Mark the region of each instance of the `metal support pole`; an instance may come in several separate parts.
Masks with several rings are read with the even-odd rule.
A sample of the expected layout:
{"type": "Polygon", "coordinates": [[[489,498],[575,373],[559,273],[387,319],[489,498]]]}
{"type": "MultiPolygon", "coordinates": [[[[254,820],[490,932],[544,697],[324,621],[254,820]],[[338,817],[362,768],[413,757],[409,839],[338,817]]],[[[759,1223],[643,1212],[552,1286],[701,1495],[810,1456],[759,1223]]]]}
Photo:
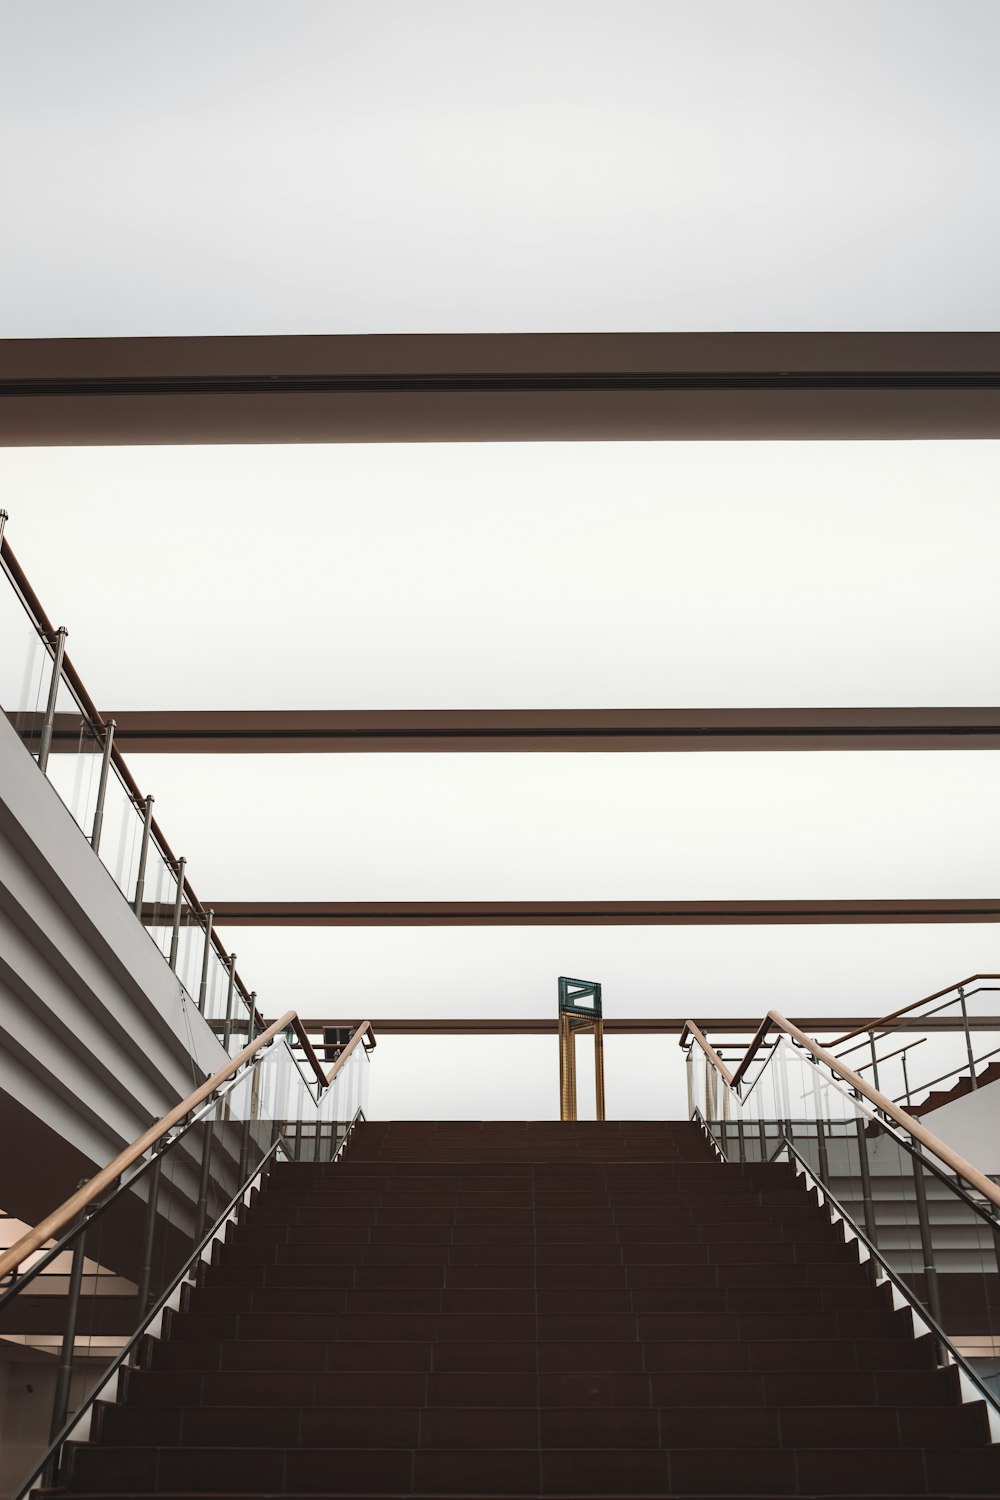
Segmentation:
{"type": "Polygon", "coordinates": [[[9,513],[4,509],[0,509],[0,544],[2,544],[4,529],[6,521],[9,519],[9,513]]]}
{"type": "Polygon", "coordinates": [[[685,1057],[685,1067],[687,1094],[688,1118],[693,1120],[695,1107],[694,1102],[693,1071],[693,1043],[687,1050],[685,1057]]]}
{"type": "Polygon", "coordinates": [[[152,1281],[153,1260],[158,1199],[161,1180],[162,1154],[158,1151],[148,1174],[148,1197],[144,1233],[142,1267],[138,1298],[138,1311],[140,1320],[144,1318],[149,1306],[152,1281]]]}
{"type": "Polygon", "coordinates": [[[179,934],[183,901],[183,893],[186,863],[186,858],[182,856],[178,862],[176,891],[169,958],[169,963],[172,970],[176,971],[179,943],[179,934]]]}
{"type": "Polygon", "coordinates": [[[116,720],[112,719],[107,723],[91,838],[92,849],[98,854],[103,824],[107,785],[116,724],[116,720]]]}
{"type": "Polygon", "coordinates": [[[200,1241],[207,1227],[208,1217],[208,1193],[211,1157],[214,1140],[211,1119],[205,1119],[204,1124],[205,1132],[199,1181],[199,1192],[197,1205],[195,1243],[200,1241]]]}
{"type": "Polygon", "coordinates": [[[248,1038],[247,1045],[251,1044],[255,1038],[256,1018],[256,991],[251,991],[250,998],[250,1012],[248,1028],[248,1038]]]}
{"type": "Polygon", "coordinates": [[[743,1120],[741,1115],[737,1122],[738,1155],[740,1163],[743,1164],[747,1161],[746,1152],[745,1129],[743,1120]]]}
{"type": "Polygon", "coordinates": [[[47,765],[51,746],[57,697],[62,674],[66,640],[68,633],[66,627],[59,627],[55,634],[55,649],[47,703],[42,727],[38,757],[38,767],[44,774],[47,770],[47,765]]]}
{"type": "Polygon", "coordinates": [[[145,798],[143,829],[141,840],[137,879],[133,907],[136,915],[141,921],[147,860],[151,829],[153,798],[150,794],[145,798]]]}
{"type": "Polygon", "coordinates": [[[874,1031],[870,1031],[869,1036],[872,1064],[872,1075],[874,1087],[877,1091],[880,1087],[879,1080],[877,1054],[876,1044],[874,1031]]]}
{"type": "Polygon", "coordinates": [[[904,1048],[901,1053],[901,1061],[904,1084],[904,1095],[907,1107],[909,1108],[911,1101],[911,1092],[908,1075],[908,1067],[907,1060],[908,1048],[904,1048]]]}
{"type": "Polygon", "coordinates": [[[933,1319],[941,1326],[942,1322],[938,1278],[934,1259],[931,1228],[920,1151],[915,1147],[912,1163],[915,1188],[915,1196],[926,1287],[926,1305],[933,1319]]]}
{"type": "Polygon", "coordinates": [[[760,1146],[760,1161],[765,1163],[768,1159],[766,1126],[762,1117],[758,1122],[758,1130],[760,1146]]]}
{"type": "Polygon", "coordinates": [[[819,1173],[825,1186],[829,1188],[830,1182],[830,1172],[826,1133],[824,1121],[817,1116],[816,1124],[817,1130],[817,1143],[819,1166],[819,1173]]]}
{"type": "Polygon", "coordinates": [[[978,1084],[975,1069],[975,1061],[964,988],[959,986],[958,993],[962,1017],[970,1075],[970,1085],[972,1090],[978,1089],[978,1084]]]}
{"type": "Polygon", "coordinates": [[[877,1227],[870,1169],[865,1121],[861,1117],[855,1121],[858,1144],[859,1167],[862,1187],[863,1214],[866,1233],[873,1244],[877,1246],[877,1227]]]}
{"type": "Polygon", "coordinates": [[[228,970],[228,979],[227,1002],[222,1041],[223,1049],[228,1052],[231,1041],[233,1010],[235,994],[235,976],[236,954],[232,953],[229,957],[228,970]]]}
{"type": "MultiPolygon", "coordinates": [[[[54,1441],[66,1422],[69,1410],[73,1371],[73,1361],[85,1256],[86,1226],[84,1221],[74,1242],[66,1305],[66,1318],[61,1347],[50,1422],[49,1441],[54,1441]]],[[[51,1488],[55,1483],[58,1459],[55,1455],[46,1468],[42,1481],[44,1487],[51,1488]]]]}
{"type": "Polygon", "coordinates": [[[206,929],[199,988],[198,1007],[200,1012],[204,1017],[206,1006],[209,962],[212,945],[212,933],[214,914],[213,909],[206,909],[206,929]]]}
{"type": "Polygon", "coordinates": [[[603,1122],[606,1118],[605,1107],[605,1090],[603,1036],[603,1019],[596,1019],[594,1025],[595,1053],[596,1120],[603,1122]]]}

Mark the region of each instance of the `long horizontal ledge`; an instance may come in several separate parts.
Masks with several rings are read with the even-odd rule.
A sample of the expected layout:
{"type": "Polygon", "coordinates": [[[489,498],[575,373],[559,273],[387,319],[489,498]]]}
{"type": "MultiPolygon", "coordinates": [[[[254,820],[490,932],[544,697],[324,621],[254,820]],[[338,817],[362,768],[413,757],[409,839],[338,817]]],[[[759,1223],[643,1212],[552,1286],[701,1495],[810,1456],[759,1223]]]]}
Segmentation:
{"type": "MultiPolygon", "coordinates": [[[[217,926],[343,927],[348,926],[480,926],[751,925],[1000,922],[999,898],[962,900],[704,901],[434,902],[206,901],[217,926]]],[[[172,915],[164,908],[148,907],[143,915],[149,925],[166,924],[172,915]]]]}
{"type": "MultiPolygon", "coordinates": [[[[557,1035],[557,1017],[471,1017],[429,1018],[415,1017],[374,1018],[372,1023],[380,1035],[557,1035]]],[[[604,1033],[680,1035],[687,1023],[682,1017],[648,1017],[630,1018],[604,1016],[604,1033]]],[[[811,1033],[835,1033],[873,1026],[880,1020],[878,1016],[807,1016],[796,1018],[794,1024],[811,1033]]],[[[732,1018],[722,1017],[706,1020],[703,1024],[711,1029],[713,1038],[727,1032],[739,1036],[755,1035],[760,1026],[759,1018],[750,1017],[732,1018]]],[[[320,1036],[328,1028],[351,1029],[359,1022],[340,1018],[302,1018],[302,1025],[311,1037],[320,1036]]],[[[932,1017],[912,1024],[912,1029],[940,1031],[962,1031],[962,1018],[932,1017]]],[[[970,1018],[970,1030],[1000,1030],[1000,1016],[970,1018]]],[[[319,1043],[315,1050],[320,1051],[324,1043],[319,1043]]]]}
{"type": "MultiPolygon", "coordinates": [[[[706,751],[951,750],[1000,749],[1000,708],[903,708],[389,711],[318,710],[306,711],[106,711],[104,720],[115,719],[117,745],[134,753],[354,753],[706,751]]],[[[79,744],[79,720],[57,715],[54,749],[76,749],[79,744]]],[[[37,715],[24,727],[37,734],[37,715]]]]}
{"type": "Polygon", "coordinates": [[[227,443],[668,439],[985,437],[1000,435],[1000,336],[992,333],[888,333],[597,334],[585,333],[20,340],[0,341],[0,444],[227,443]]]}

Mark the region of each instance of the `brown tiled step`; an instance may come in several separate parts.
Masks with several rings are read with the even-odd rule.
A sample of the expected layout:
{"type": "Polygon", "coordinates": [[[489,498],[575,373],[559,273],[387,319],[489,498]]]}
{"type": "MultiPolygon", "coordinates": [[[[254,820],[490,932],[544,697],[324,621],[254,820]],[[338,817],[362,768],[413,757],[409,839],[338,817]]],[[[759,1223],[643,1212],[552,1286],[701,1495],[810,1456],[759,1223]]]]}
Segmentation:
{"type": "Polygon", "coordinates": [[[811,1448],[828,1444],[835,1433],[838,1444],[850,1447],[951,1447],[958,1450],[987,1444],[989,1432],[983,1403],[952,1406],[780,1406],[710,1404],[662,1407],[633,1404],[609,1409],[526,1405],[399,1406],[372,1403],[294,1407],[248,1406],[101,1407],[95,1431],[99,1445],[231,1447],[236,1432],[245,1448],[375,1446],[386,1448],[599,1447],[624,1449],[704,1447],[811,1448]]]}
{"type": "Polygon", "coordinates": [[[857,1494],[861,1483],[874,1494],[995,1493],[1000,1482],[1000,1449],[963,1450],[960,1465],[947,1449],[883,1446],[788,1449],[724,1448],[714,1445],[666,1450],[597,1448],[396,1449],[373,1447],[270,1449],[150,1447],[112,1448],[79,1447],[70,1454],[69,1485],[75,1492],[164,1492],[382,1494],[388,1493],[493,1495],[586,1494],[614,1496],[655,1493],[744,1494],[857,1494]]]}
{"type": "Polygon", "coordinates": [[[415,1211],[412,1220],[361,1224],[335,1219],[327,1225],[249,1222],[240,1229],[239,1242],[246,1245],[328,1245],[331,1241],[361,1244],[517,1244],[552,1243],[573,1244],[671,1242],[742,1244],[786,1241],[832,1243],[840,1238],[834,1227],[816,1216],[766,1218],[763,1210],[744,1220],[740,1217],[670,1222],[650,1216],[647,1222],[578,1226],[572,1224],[536,1222],[529,1209],[522,1218],[514,1212],[491,1218],[486,1210],[471,1210],[463,1222],[437,1221],[432,1216],[440,1210],[415,1211]]]}
{"type": "Polygon", "coordinates": [[[867,1311],[709,1313],[690,1311],[633,1315],[596,1312],[533,1315],[487,1314],[361,1313],[259,1313],[177,1314],[170,1323],[170,1340],[254,1340],[351,1341],[355,1340],[482,1341],[623,1340],[676,1340],[787,1338],[908,1338],[913,1327],[909,1312],[873,1308],[867,1311]]]}
{"type": "Polygon", "coordinates": [[[655,1289],[735,1287],[770,1288],[782,1291],[800,1287],[859,1287],[873,1285],[872,1263],[846,1260],[774,1267],[706,1264],[668,1265],[534,1264],[533,1259],[520,1264],[486,1262],[470,1264],[447,1263],[370,1265],[345,1262],[310,1266],[277,1264],[221,1264],[207,1269],[202,1284],[206,1290],[269,1288],[304,1291],[308,1288],[390,1290],[413,1288],[588,1288],[602,1292],[629,1287],[655,1289]]]}
{"type": "Polygon", "coordinates": [[[286,1371],[277,1380],[269,1370],[184,1371],[159,1369],[130,1371],[127,1390],[128,1407],[225,1406],[425,1406],[524,1406],[536,1398],[539,1405],[590,1408],[711,1405],[740,1406],[851,1406],[866,1403],[893,1406],[955,1406],[960,1400],[956,1368],[941,1369],[841,1370],[718,1370],[700,1373],[688,1369],[672,1373],[568,1371],[560,1374],[511,1373],[347,1372],[286,1371]]]}
{"type": "Polygon", "coordinates": [[[675,1265],[696,1264],[781,1266],[795,1264],[826,1264],[838,1260],[857,1267],[857,1249],[841,1239],[825,1238],[729,1242],[724,1239],[617,1243],[613,1242],[501,1242],[482,1239],[409,1243],[392,1241],[372,1243],[315,1241],[303,1244],[235,1241],[224,1250],[223,1265],[278,1265],[297,1266],[334,1264],[387,1265],[410,1264],[479,1264],[487,1254],[491,1264],[586,1265],[675,1265]]]}
{"type": "Polygon", "coordinates": [[[414,1339],[329,1342],[299,1340],[167,1340],[151,1344],[147,1362],[153,1370],[315,1371],[462,1372],[486,1373],[496,1371],[557,1373],[587,1371],[661,1372],[728,1370],[857,1370],[934,1368],[935,1356],[931,1339],[830,1338],[709,1339],[655,1341],[575,1339],[537,1343],[518,1340],[425,1342],[414,1339]]]}
{"type": "Polygon", "coordinates": [[[248,1313],[319,1315],[369,1314],[477,1315],[496,1314],[586,1314],[598,1308],[602,1314],[645,1314],[679,1312],[770,1312],[875,1311],[888,1307],[888,1290],[864,1285],[852,1287],[693,1287],[683,1284],[657,1288],[600,1288],[598,1297],[591,1287],[502,1287],[491,1283],[479,1288],[419,1288],[329,1289],[306,1286],[287,1288],[201,1288],[189,1293],[184,1310],[193,1316],[248,1313]]]}

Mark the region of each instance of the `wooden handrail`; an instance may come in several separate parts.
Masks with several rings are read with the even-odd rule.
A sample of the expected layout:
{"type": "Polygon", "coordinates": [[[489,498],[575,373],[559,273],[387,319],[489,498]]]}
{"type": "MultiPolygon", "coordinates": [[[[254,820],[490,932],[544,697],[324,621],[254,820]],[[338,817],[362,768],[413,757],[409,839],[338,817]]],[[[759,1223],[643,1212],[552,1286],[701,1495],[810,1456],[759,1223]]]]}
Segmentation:
{"type": "Polygon", "coordinates": [[[695,1022],[688,1020],[681,1035],[680,1043],[683,1047],[685,1036],[689,1033],[702,1049],[727,1085],[731,1087],[734,1083],[733,1075],[706,1038],[701,1030],[695,1022]]]}
{"type": "Polygon", "coordinates": [[[363,1042],[366,1051],[373,1050],[376,1044],[374,1032],[370,1021],[365,1021],[355,1030],[354,1034],[335,1061],[326,1078],[327,1085],[332,1084],[334,1080],[357,1046],[363,1042]],[[366,1041],[367,1036],[370,1040],[366,1041]]]}
{"type": "Polygon", "coordinates": [[[890,1013],[885,1014],[876,1021],[850,1031],[832,1041],[830,1046],[839,1046],[857,1036],[878,1030],[921,1006],[929,1003],[950,993],[983,980],[1000,979],[1000,974],[990,973],[977,973],[923,998],[910,1003],[890,1013]]]}
{"type": "Polygon", "coordinates": [[[46,1241],[57,1236],[106,1190],[114,1184],[124,1171],[148,1151],[171,1129],[182,1121],[257,1053],[282,1032],[290,1028],[306,1040],[313,1064],[321,1082],[328,1088],[353,1045],[372,1029],[366,1021],[327,1077],[323,1072],[303,1030],[297,1012],[291,1009],[270,1025],[252,1042],[122,1151],[118,1156],[0,1256],[0,1279],[16,1269],[22,1261],[45,1245],[46,1241]]]}
{"type": "Polygon", "coordinates": [[[873,1087],[833,1054],[821,1046],[779,1012],[772,1010],[767,1013],[735,1075],[731,1075],[694,1023],[688,1020],[685,1030],[698,1040],[725,1082],[735,1087],[769,1031],[774,1027],[797,1041],[803,1048],[898,1125],[956,1175],[971,1185],[996,1208],[1000,1210],[1000,1187],[879,1090],[873,1087]]]}

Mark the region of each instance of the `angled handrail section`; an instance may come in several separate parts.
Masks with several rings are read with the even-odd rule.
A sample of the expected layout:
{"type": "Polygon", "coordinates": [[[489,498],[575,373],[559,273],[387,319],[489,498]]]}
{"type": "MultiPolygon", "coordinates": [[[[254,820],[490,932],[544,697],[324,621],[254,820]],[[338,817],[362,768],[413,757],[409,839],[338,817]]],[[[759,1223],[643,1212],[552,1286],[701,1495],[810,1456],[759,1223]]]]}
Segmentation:
{"type": "Polygon", "coordinates": [[[117,1182],[125,1171],[159,1143],[172,1130],[208,1100],[278,1036],[290,1030],[295,1033],[315,1078],[319,1097],[329,1088],[358,1045],[371,1052],[376,1044],[371,1022],[365,1021],[359,1027],[328,1073],[323,1070],[296,1010],[289,1010],[270,1025],[253,1041],[127,1146],[106,1166],[100,1170],[0,1256],[0,1280],[16,1271],[19,1265],[48,1241],[73,1224],[117,1182]]]}
{"type": "Polygon", "coordinates": [[[749,1065],[772,1030],[787,1035],[815,1059],[828,1068],[848,1086],[907,1133],[955,1175],[967,1182],[991,1204],[995,1210],[1000,1211],[1000,1187],[914,1117],[775,1010],[770,1010],[763,1020],[735,1074],[730,1073],[695,1023],[688,1020],[679,1042],[684,1047],[688,1036],[701,1047],[708,1061],[727,1085],[737,1091],[749,1065]]]}
{"type": "Polygon", "coordinates": [[[830,1046],[840,1046],[856,1037],[865,1035],[871,1032],[894,1029],[893,1024],[920,1007],[988,980],[1000,980],[1000,973],[976,973],[927,996],[912,1002],[863,1025],[850,1030],[833,1040],[830,1046]]]}

